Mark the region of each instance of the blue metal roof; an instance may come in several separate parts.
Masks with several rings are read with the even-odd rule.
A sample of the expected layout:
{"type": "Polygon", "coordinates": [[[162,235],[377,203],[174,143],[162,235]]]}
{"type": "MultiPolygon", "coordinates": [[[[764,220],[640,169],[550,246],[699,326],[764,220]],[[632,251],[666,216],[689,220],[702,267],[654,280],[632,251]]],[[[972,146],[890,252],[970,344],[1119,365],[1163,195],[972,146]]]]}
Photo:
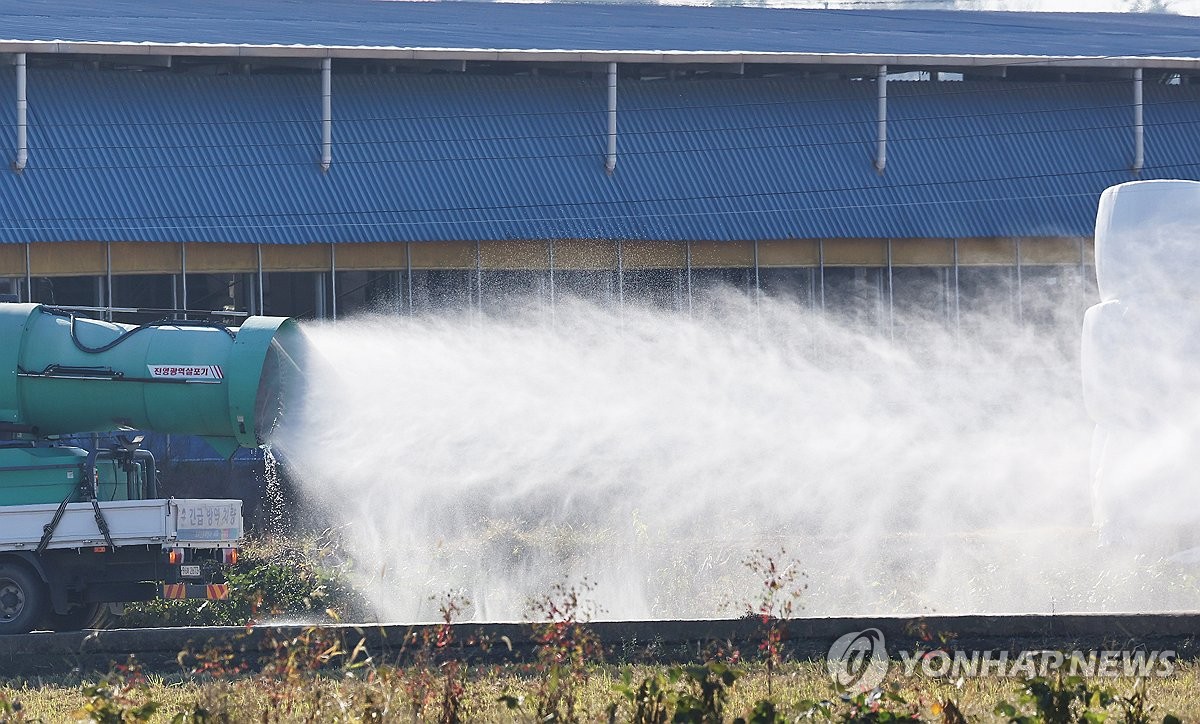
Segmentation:
{"type": "Polygon", "coordinates": [[[918,10],[833,10],[558,3],[399,2],[372,0],[209,0],[200,4],[191,0],[41,0],[34,2],[0,1],[0,37],[13,40],[447,48],[915,54],[1097,56],[1200,56],[1200,18],[1159,14],[1025,13],[918,10]]]}
{"type": "MultiPolygon", "coordinates": [[[[221,241],[278,243],[558,238],[701,240],[799,238],[1089,235],[1097,197],[1106,186],[1133,179],[1130,83],[890,82],[887,173],[874,171],[875,83],[781,78],[620,82],[619,149],[616,173],[603,172],[606,121],[604,79],[465,75],[334,75],[334,166],[325,174],[321,170],[318,75],[226,75],[34,69],[29,71],[30,161],[23,173],[0,171],[0,242],[71,240],[221,241]]],[[[1200,87],[1146,83],[1146,177],[1200,178],[1200,87]]],[[[13,105],[0,103],[0,150],[15,145],[13,105]]],[[[13,75],[0,76],[0,97],[13,97],[13,75]]]]}

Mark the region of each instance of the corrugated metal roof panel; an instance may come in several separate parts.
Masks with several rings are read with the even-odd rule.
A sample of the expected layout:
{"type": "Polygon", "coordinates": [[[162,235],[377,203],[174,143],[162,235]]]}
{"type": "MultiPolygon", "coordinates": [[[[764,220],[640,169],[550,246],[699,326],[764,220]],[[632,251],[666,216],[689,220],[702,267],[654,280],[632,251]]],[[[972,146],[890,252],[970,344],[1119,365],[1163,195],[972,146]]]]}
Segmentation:
{"type": "Polygon", "coordinates": [[[201,4],[185,0],[41,0],[36,3],[6,1],[0,4],[4,39],[25,40],[438,48],[921,54],[988,55],[1200,56],[1200,18],[1163,14],[1029,13],[916,10],[826,10],[741,7],[690,7],[644,4],[401,2],[370,0],[258,0],[252,4],[235,0],[209,0],[201,4]]]}
{"type": "MultiPolygon", "coordinates": [[[[1088,235],[1098,194],[1109,185],[1133,179],[1130,83],[891,82],[887,171],[875,173],[875,83],[760,79],[621,82],[617,171],[604,173],[606,98],[603,79],[458,75],[336,75],[333,168],[320,171],[319,79],[315,76],[208,75],[31,69],[30,74],[30,158],[24,173],[0,172],[0,241],[92,240],[209,241],[281,243],[534,238],[728,239],[1088,235]]],[[[1200,88],[1146,84],[1146,177],[1200,178],[1200,88]]],[[[13,147],[13,109],[0,105],[0,141],[13,147]]],[[[0,82],[0,98],[13,92],[11,74],[0,82]]]]}

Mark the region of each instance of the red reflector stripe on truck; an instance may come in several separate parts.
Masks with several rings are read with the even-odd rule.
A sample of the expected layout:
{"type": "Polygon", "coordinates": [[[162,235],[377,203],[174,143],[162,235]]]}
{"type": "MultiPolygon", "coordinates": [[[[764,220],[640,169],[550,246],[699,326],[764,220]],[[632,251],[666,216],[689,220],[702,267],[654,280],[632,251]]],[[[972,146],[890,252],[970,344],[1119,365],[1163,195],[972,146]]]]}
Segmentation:
{"type": "Polygon", "coordinates": [[[225,600],[229,599],[229,584],[192,584],[180,583],[178,584],[161,584],[161,595],[163,599],[194,599],[225,600]]]}

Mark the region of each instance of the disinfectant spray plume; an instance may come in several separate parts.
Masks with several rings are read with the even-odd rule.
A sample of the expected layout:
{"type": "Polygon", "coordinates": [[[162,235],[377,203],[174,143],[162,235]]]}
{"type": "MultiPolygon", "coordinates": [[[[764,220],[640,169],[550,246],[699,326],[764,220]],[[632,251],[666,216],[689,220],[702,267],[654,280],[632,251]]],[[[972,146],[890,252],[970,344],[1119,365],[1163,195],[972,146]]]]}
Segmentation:
{"type": "Polygon", "coordinates": [[[306,327],[326,365],[317,374],[305,419],[290,421],[280,444],[305,493],[340,523],[362,580],[385,620],[436,619],[431,596],[465,590],[476,620],[514,620],[526,614],[526,602],[564,578],[592,580],[596,601],[606,618],[737,616],[756,589],[743,563],[754,550],[785,550],[801,564],[810,581],[799,611],[803,615],[1192,608],[1196,589],[1120,550],[1098,549],[1091,525],[1088,461],[1092,427],[1081,401],[1077,355],[1079,318],[1086,303],[1082,292],[1040,331],[993,319],[964,319],[962,329],[913,314],[897,316],[895,339],[787,301],[752,301],[736,293],[710,296],[695,314],[560,300],[553,315],[544,312],[485,318],[372,316],[306,327]]]}

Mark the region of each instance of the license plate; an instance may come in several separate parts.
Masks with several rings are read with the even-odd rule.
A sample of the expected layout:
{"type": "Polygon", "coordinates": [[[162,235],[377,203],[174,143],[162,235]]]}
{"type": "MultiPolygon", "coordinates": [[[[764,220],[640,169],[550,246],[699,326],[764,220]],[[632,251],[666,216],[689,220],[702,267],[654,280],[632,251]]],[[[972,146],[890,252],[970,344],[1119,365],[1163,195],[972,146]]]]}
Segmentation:
{"type": "Polygon", "coordinates": [[[180,571],[181,577],[199,577],[201,574],[201,570],[199,565],[182,565],[180,571]]]}

